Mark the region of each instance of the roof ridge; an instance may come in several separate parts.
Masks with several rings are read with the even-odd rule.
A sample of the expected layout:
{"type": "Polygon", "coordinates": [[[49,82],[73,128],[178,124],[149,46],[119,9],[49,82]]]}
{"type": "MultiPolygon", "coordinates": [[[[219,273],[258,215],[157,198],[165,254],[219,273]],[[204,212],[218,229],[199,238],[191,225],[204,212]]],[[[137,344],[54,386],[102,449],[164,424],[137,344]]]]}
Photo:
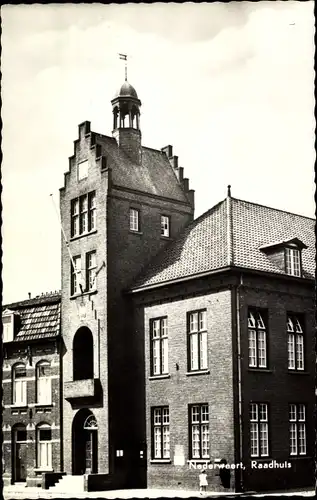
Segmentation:
{"type": "Polygon", "coordinates": [[[32,298],[14,302],[2,305],[2,310],[9,309],[13,307],[19,307],[23,306],[25,307],[44,304],[47,302],[57,302],[61,300],[61,292],[57,292],[57,293],[46,294],[38,296],[32,298]]]}
{"type": "Polygon", "coordinates": [[[292,212],[277,208],[272,207],[258,203],[245,200],[233,197],[230,198],[233,200],[238,201],[251,205],[253,205],[269,209],[270,210],[286,213],[291,215],[295,215],[295,216],[315,221],[315,218],[310,217],[292,212]]]}

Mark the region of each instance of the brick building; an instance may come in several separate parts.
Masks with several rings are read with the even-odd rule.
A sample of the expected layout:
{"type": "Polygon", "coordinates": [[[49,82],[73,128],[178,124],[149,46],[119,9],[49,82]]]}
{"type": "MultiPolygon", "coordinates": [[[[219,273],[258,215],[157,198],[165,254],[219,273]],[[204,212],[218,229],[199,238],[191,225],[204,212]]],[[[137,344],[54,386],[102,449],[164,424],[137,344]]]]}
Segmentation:
{"type": "Polygon", "coordinates": [[[63,434],[71,437],[64,445],[64,461],[66,473],[76,475],[87,474],[88,488],[146,485],[146,444],[145,439],[143,366],[140,362],[138,347],[143,340],[143,332],[133,335],[131,301],[123,292],[152,257],[175,238],[179,232],[193,220],[194,196],[170,146],[163,150],[156,150],[142,146],[140,124],[140,101],[134,88],[126,80],[112,100],[113,114],[113,135],[109,137],[91,131],[89,121],[79,125],[79,136],[74,145],[74,154],[69,161],[69,170],[65,175],[64,187],[60,191],[60,210],[62,223],[68,243],[62,245],[62,310],[61,323],[66,352],[63,359],[63,434]]]}
{"type": "Polygon", "coordinates": [[[229,189],[227,198],[190,224],[172,244],[157,256],[129,292],[135,305],[135,329],[144,333],[146,431],[148,454],[148,483],[150,487],[195,488],[200,467],[206,467],[210,490],[217,490],[221,487],[230,487],[238,491],[286,489],[313,485],[314,463],[313,457],[314,429],[314,290],[315,244],[314,223],[312,219],[232,198],[229,189]],[[218,469],[223,458],[227,463],[227,469],[218,469]]]}
{"type": "Polygon", "coordinates": [[[41,485],[43,472],[62,471],[62,450],[60,437],[61,417],[61,406],[60,402],[61,386],[60,372],[62,352],[62,346],[60,332],[60,293],[52,293],[4,306],[2,315],[3,329],[3,393],[2,401],[3,421],[3,477],[4,485],[23,482],[28,486],[41,485]]]}

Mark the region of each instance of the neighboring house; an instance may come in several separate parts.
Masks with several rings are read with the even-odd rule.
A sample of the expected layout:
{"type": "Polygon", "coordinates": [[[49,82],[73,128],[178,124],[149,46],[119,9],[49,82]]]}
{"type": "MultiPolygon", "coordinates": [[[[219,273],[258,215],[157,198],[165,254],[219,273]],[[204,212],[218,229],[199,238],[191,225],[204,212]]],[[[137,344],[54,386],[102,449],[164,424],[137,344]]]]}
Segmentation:
{"type": "Polygon", "coordinates": [[[50,293],[31,299],[3,306],[2,316],[3,332],[3,395],[2,399],[3,413],[3,485],[24,482],[29,486],[40,485],[43,472],[61,471],[61,452],[60,429],[61,421],[60,388],[61,347],[60,324],[60,293],[50,293]]]}
{"type": "Polygon", "coordinates": [[[148,486],[194,488],[197,484],[197,467],[206,465],[210,489],[219,489],[220,479],[217,464],[224,458],[228,464],[244,464],[231,469],[231,487],[238,491],[286,489],[313,485],[314,463],[314,317],[315,225],[312,219],[230,197],[230,187],[227,198],[190,224],[176,240],[159,254],[136,281],[130,292],[134,301],[135,331],[144,331],[146,429],[148,453],[148,486]]]}

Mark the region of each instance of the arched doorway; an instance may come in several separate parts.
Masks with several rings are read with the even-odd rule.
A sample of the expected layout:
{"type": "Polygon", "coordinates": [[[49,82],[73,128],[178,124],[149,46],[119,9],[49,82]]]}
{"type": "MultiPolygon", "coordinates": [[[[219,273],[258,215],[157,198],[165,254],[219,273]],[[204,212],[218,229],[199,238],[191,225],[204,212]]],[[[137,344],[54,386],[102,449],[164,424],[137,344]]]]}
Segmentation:
{"type": "Polygon", "coordinates": [[[98,428],[96,418],[90,410],[82,409],[74,417],[72,428],[72,471],[73,475],[78,475],[94,473],[98,473],[98,428]]]}
{"type": "Polygon", "coordinates": [[[94,378],[93,357],[93,337],[91,331],[86,327],[79,328],[74,337],[73,344],[73,381],[77,380],[90,379],[94,378]]]}
{"type": "Polygon", "coordinates": [[[27,474],[27,433],[25,425],[21,424],[18,424],[12,428],[12,437],[13,451],[12,455],[13,467],[13,482],[25,482],[27,474]]]}

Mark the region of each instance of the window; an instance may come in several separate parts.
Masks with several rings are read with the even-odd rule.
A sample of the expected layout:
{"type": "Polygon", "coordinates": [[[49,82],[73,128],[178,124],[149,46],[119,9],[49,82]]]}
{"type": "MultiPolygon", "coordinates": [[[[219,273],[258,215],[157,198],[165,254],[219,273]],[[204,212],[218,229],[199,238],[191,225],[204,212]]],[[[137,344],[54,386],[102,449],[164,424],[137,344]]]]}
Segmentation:
{"type": "Polygon", "coordinates": [[[189,370],[192,371],[198,370],[207,369],[208,365],[207,352],[207,335],[206,314],[206,310],[194,312],[189,313],[188,320],[189,352],[189,370]]]}
{"type": "Polygon", "coordinates": [[[51,404],[51,390],[52,392],[51,385],[51,370],[50,363],[46,361],[42,361],[37,364],[36,380],[37,384],[37,402],[44,404],[51,404]]]}
{"type": "Polygon", "coordinates": [[[81,258],[80,256],[76,256],[73,258],[74,266],[72,262],[71,265],[71,295],[73,295],[81,292],[80,288],[81,282],[81,258]]]}
{"type": "Polygon", "coordinates": [[[3,342],[9,342],[13,341],[14,335],[14,313],[9,310],[4,311],[4,312],[2,316],[3,336],[3,342]]]}
{"type": "Polygon", "coordinates": [[[290,455],[306,455],[306,409],[304,404],[290,404],[289,409],[290,440],[290,455]]]}
{"type": "Polygon", "coordinates": [[[151,375],[168,374],[168,338],[167,317],[152,320],[150,328],[151,330],[151,375]]]}
{"type": "Polygon", "coordinates": [[[20,405],[27,405],[27,388],[26,373],[26,369],[25,365],[21,363],[14,366],[13,369],[13,404],[20,405]]]}
{"type": "Polygon", "coordinates": [[[248,334],[249,356],[249,367],[267,368],[267,340],[266,327],[265,323],[263,319],[263,313],[258,311],[253,310],[249,310],[248,315],[248,334]]]}
{"type": "Polygon", "coordinates": [[[88,177],[88,160],[86,160],[78,164],[78,181],[82,180],[83,179],[88,177]]]}
{"type": "Polygon", "coordinates": [[[300,250],[293,248],[287,248],[289,247],[285,248],[285,269],[287,274],[295,276],[301,276],[301,265],[300,250]]]}
{"type": "Polygon", "coordinates": [[[168,216],[162,215],[161,216],[161,236],[168,237],[170,236],[170,219],[168,216]]]}
{"type": "Polygon", "coordinates": [[[139,210],[131,208],[130,211],[130,231],[134,231],[137,232],[140,230],[139,225],[139,217],[140,213],[139,210]]]}
{"type": "Polygon", "coordinates": [[[52,469],[52,446],[51,427],[47,424],[40,424],[37,428],[37,464],[38,468],[45,469],[52,469]]]}
{"type": "Polygon", "coordinates": [[[97,252],[93,251],[86,254],[86,290],[93,290],[96,286],[96,253],[97,252]]]}
{"type": "Polygon", "coordinates": [[[209,413],[208,404],[201,404],[197,405],[192,405],[189,407],[190,419],[190,451],[191,459],[200,459],[209,458],[209,413]]]}
{"type": "Polygon", "coordinates": [[[264,457],[269,456],[268,435],[268,405],[261,403],[250,403],[250,431],[251,453],[251,457],[264,457]]]}
{"type": "Polygon", "coordinates": [[[96,225],[96,207],[95,192],[91,192],[81,196],[71,201],[71,237],[82,235],[95,229],[96,225]]]}
{"type": "Polygon", "coordinates": [[[300,321],[298,317],[294,315],[288,314],[287,319],[288,345],[288,369],[293,370],[304,370],[304,338],[302,326],[300,321]]]}
{"type": "Polygon", "coordinates": [[[170,458],[170,438],[169,415],[169,407],[158,407],[152,409],[152,457],[155,459],[159,459],[163,458],[168,459],[170,458]]]}

